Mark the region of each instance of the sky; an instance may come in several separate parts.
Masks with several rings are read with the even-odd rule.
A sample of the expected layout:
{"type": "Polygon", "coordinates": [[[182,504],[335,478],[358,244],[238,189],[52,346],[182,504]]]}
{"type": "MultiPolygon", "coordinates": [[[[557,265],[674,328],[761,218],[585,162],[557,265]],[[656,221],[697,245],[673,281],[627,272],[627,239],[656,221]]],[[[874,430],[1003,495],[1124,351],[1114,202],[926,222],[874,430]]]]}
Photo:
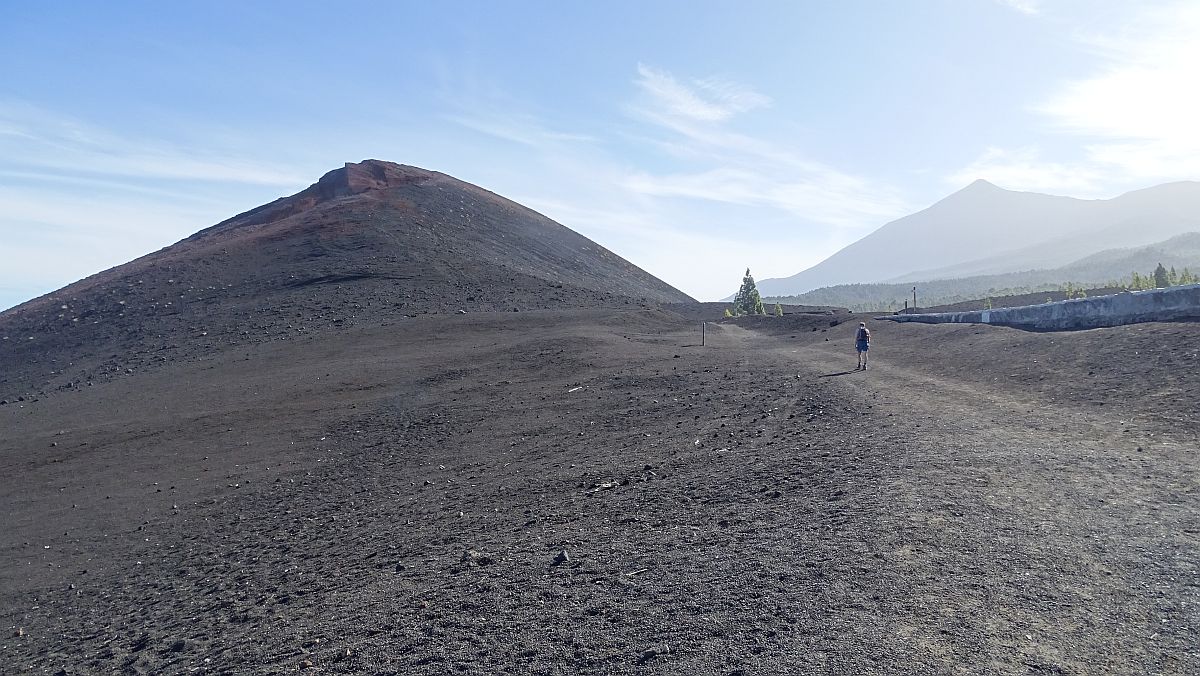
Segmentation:
{"type": "Polygon", "coordinates": [[[1100,199],[1171,180],[1200,180],[1200,3],[1088,0],[741,1],[657,0],[462,2],[232,2],[0,2],[0,310],[168,245],[235,214],[304,188],[343,163],[375,158],[441,171],[523,203],[605,246],[699,300],[715,300],[736,291],[746,266],[759,279],[795,274],[898,217],[920,210],[980,177],[1009,189],[1100,199]]]}

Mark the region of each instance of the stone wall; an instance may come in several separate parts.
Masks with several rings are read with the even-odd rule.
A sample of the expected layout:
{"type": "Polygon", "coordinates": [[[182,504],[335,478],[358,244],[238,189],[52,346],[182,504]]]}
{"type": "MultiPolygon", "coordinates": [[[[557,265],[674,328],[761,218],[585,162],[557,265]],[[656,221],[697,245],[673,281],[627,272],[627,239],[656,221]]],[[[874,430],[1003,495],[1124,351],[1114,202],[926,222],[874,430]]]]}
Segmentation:
{"type": "Polygon", "coordinates": [[[901,322],[940,323],[983,323],[1037,330],[1071,330],[1095,328],[1154,321],[1200,320],[1200,284],[1061,301],[1036,305],[967,312],[886,315],[877,318],[901,322]]]}

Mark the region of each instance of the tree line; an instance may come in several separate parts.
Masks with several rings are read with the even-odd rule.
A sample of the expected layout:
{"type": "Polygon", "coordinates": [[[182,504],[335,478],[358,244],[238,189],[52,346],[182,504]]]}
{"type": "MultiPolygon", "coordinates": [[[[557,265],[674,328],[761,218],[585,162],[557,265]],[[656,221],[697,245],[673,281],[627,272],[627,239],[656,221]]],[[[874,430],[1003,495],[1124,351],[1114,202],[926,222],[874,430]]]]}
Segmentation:
{"type": "Polygon", "coordinates": [[[1134,271],[1127,277],[1100,282],[1081,283],[1072,281],[1064,282],[984,287],[978,282],[988,278],[953,280],[941,280],[912,284],[852,284],[827,287],[798,295],[767,298],[768,302],[846,307],[857,312],[893,312],[904,308],[911,287],[918,287],[921,307],[948,305],[978,300],[1047,292],[1062,292],[1067,299],[1088,297],[1088,289],[1125,289],[1134,291],[1200,283],[1200,276],[1186,267],[1179,270],[1159,264],[1149,273],[1134,271]]]}
{"type": "Polygon", "coordinates": [[[1153,272],[1148,275],[1143,275],[1136,271],[1132,272],[1129,282],[1124,287],[1133,290],[1142,290],[1200,283],[1200,278],[1185,267],[1181,272],[1177,272],[1173,265],[1168,270],[1160,262],[1153,272]]]}

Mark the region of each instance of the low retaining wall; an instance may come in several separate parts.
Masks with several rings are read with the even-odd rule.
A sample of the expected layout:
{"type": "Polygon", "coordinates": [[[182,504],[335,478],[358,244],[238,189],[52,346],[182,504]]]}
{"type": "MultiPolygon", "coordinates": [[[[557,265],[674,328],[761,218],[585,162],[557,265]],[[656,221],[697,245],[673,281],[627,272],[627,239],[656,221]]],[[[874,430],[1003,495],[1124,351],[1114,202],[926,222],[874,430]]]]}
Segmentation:
{"type": "Polygon", "coordinates": [[[886,315],[876,319],[904,322],[937,323],[983,323],[1037,330],[1073,330],[1105,327],[1154,321],[1200,320],[1200,284],[1062,301],[1036,305],[967,312],[886,315]]]}

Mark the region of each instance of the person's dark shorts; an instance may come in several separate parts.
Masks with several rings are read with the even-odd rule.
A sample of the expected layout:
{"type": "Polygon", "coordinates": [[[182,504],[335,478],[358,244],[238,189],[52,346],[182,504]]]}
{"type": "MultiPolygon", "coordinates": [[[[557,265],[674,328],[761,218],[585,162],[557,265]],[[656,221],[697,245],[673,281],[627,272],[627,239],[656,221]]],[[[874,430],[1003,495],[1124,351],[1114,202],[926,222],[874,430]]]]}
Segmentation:
{"type": "Polygon", "coordinates": [[[856,348],[858,352],[864,352],[868,351],[869,347],[868,341],[864,340],[858,340],[856,343],[856,348]]]}

